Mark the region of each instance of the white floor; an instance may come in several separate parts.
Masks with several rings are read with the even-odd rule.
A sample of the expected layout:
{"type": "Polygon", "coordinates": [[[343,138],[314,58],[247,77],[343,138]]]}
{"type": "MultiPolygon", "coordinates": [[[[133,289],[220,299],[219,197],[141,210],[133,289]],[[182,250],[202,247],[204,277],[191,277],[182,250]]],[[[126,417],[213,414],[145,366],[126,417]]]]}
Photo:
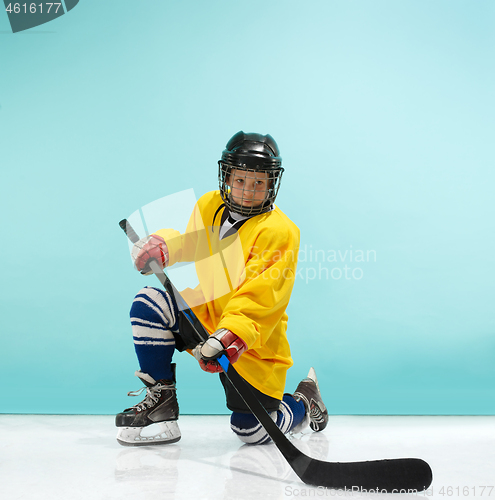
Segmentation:
{"type": "MultiPolygon", "coordinates": [[[[274,445],[257,446],[243,446],[229,430],[229,416],[183,416],[179,420],[183,438],[176,445],[124,448],[115,441],[114,417],[110,416],[68,416],[0,415],[0,499],[66,500],[79,499],[147,499],[160,500],[183,499],[270,499],[350,496],[358,498],[388,496],[355,492],[351,494],[333,490],[316,489],[303,484],[292,471],[274,445]]],[[[402,457],[421,457],[433,468],[434,481],[430,489],[416,496],[435,497],[440,499],[477,497],[495,500],[495,417],[354,417],[332,416],[325,432],[301,434],[290,439],[305,453],[313,457],[330,461],[352,461],[402,457]]],[[[411,498],[415,495],[400,495],[411,498]]]]}

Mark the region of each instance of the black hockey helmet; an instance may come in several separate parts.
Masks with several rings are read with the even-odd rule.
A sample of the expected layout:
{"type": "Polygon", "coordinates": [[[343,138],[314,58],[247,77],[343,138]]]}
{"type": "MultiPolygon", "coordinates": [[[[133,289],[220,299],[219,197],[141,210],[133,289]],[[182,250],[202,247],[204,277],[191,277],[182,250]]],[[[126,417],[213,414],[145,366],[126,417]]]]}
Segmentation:
{"type": "Polygon", "coordinates": [[[246,133],[240,131],[229,140],[219,162],[219,179],[220,193],[224,202],[230,210],[245,215],[255,215],[268,211],[274,202],[279,189],[283,170],[282,159],[276,142],[270,134],[246,133]],[[232,169],[255,172],[263,172],[267,174],[268,188],[264,201],[256,206],[245,206],[235,203],[231,198],[230,194],[231,188],[227,183],[232,169]]]}

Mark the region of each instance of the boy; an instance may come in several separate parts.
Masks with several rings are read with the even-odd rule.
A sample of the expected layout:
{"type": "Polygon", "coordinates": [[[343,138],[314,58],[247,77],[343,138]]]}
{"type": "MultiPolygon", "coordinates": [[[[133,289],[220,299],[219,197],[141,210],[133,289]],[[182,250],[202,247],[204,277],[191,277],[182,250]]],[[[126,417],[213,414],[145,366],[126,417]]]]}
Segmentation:
{"type": "Polygon", "coordinates": [[[286,334],[287,320],[286,310],[294,283],[299,243],[299,229],[274,204],[284,170],[277,144],[271,136],[240,131],[229,140],[219,163],[219,191],[210,192],[199,198],[184,235],[165,228],[139,241],[132,250],[136,268],[143,274],[149,274],[149,259],[155,259],[164,267],[180,262],[195,262],[200,285],[195,290],[187,289],[180,293],[210,334],[207,341],[198,338],[180,316],[176,299],[166,291],[156,288],[146,287],[137,294],[131,309],[131,321],[136,352],[141,369],[135,373],[145,383],[147,394],[143,401],[117,415],[118,441],[124,445],[145,445],[177,442],[181,436],[177,422],[179,414],[175,382],[175,365],[171,362],[175,350],[187,350],[195,356],[203,370],[219,374],[225,390],[227,407],[231,410],[231,428],[244,443],[265,444],[270,438],[224,375],[216,359],[224,353],[238,372],[251,386],[260,401],[284,433],[300,431],[309,424],[314,431],[323,430],[327,424],[328,414],[320,394],[314,369],[298,386],[294,394],[284,394],[286,373],[292,362],[286,334]],[[150,432],[154,423],[159,424],[157,432],[150,432]]]}

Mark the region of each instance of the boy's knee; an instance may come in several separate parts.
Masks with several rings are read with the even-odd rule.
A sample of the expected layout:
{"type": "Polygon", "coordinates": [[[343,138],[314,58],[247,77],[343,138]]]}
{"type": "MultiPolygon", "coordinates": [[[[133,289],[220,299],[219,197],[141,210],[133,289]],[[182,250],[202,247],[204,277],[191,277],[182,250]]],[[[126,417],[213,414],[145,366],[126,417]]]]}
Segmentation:
{"type": "Polygon", "coordinates": [[[161,295],[164,295],[166,292],[158,288],[146,286],[141,289],[136,295],[134,300],[135,300],[140,297],[145,297],[154,298],[161,295]]]}
{"type": "Polygon", "coordinates": [[[254,415],[233,412],[231,416],[230,423],[232,431],[234,432],[241,441],[247,444],[264,444],[269,443],[271,439],[264,428],[259,422],[254,415]]]}
{"type": "Polygon", "coordinates": [[[152,287],[144,287],[137,294],[133,301],[130,312],[131,321],[135,319],[145,320],[162,325],[170,329],[175,331],[177,324],[176,309],[170,296],[167,291],[152,287]]]}

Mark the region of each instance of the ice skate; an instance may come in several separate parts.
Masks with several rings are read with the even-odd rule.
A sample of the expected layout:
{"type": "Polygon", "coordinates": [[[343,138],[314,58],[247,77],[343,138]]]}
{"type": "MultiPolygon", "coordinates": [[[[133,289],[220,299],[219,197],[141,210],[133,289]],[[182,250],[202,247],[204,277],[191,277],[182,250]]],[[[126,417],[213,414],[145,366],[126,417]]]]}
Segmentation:
{"type": "Polygon", "coordinates": [[[179,407],[177,402],[175,380],[162,380],[156,381],[149,375],[138,370],[136,374],[146,386],[138,391],[128,393],[128,395],[137,396],[146,388],[147,393],[145,399],[136,405],[125,410],[116,416],[116,424],[118,428],[117,441],[123,446],[144,446],[174,443],[180,440],[181,436],[177,422],[179,414],[179,407]]]}
{"type": "Polygon", "coordinates": [[[300,432],[307,424],[309,419],[309,426],[314,431],[321,431],[327,426],[328,420],[328,411],[322,400],[315,372],[313,368],[311,368],[306,378],[300,382],[293,396],[296,401],[302,400],[306,408],[306,416],[302,423],[297,426],[292,432],[300,432]]]}

